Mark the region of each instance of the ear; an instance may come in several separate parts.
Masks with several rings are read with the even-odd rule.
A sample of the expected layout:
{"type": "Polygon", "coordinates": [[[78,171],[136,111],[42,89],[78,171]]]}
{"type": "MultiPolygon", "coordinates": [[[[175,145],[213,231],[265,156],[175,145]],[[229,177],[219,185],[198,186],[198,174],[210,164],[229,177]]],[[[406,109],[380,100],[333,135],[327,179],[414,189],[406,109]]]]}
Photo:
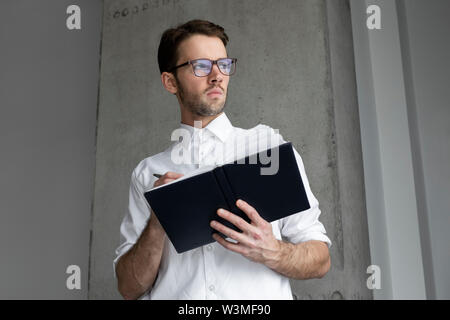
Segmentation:
{"type": "Polygon", "coordinates": [[[172,94],[176,94],[178,90],[177,88],[177,84],[175,78],[173,74],[168,72],[163,72],[161,75],[161,80],[163,85],[166,90],[172,94]]]}

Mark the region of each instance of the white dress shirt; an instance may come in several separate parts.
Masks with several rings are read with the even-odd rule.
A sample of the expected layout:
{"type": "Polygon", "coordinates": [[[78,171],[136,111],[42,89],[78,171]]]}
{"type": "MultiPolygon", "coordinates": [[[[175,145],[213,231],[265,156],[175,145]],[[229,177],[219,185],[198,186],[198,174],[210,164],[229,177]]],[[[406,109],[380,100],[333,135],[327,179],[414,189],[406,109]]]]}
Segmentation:
{"type": "MultiPolygon", "coordinates": [[[[182,253],[178,254],[169,239],[166,237],[157,279],[154,285],[139,299],[293,299],[289,279],[262,264],[253,262],[242,256],[226,249],[216,242],[182,253]]],[[[180,128],[191,134],[190,139],[178,139],[166,150],[141,161],[132,173],[129,195],[129,205],[120,227],[121,244],[116,250],[116,257],[113,263],[114,276],[117,260],[134,245],[147,224],[151,211],[143,193],[152,188],[157,178],[152,175],[155,173],[163,174],[169,171],[186,174],[208,165],[218,165],[228,162],[231,158],[238,159],[242,157],[242,145],[247,146],[246,153],[253,148],[256,140],[266,135],[271,146],[275,145],[270,139],[276,138],[277,144],[285,142],[276,130],[261,124],[247,130],[232,126],[224,112],[202,129],[180,123],[180,128]],[[181,162],[173,157],[180,154],[177,150],[181,146],[189,151],[190,161],[181,162]]],[[[297,162],[311,208],[271,223],[275,237],[280,240],[284,237],[289,242],[296,243],[312,240],[321,240],[331,247],[331,242],[327,236],[323,224],[318,220],[320,213],[317,200],[311,191],[302,160],[298,152],[294,149],[297,162]]],[[[257,145],[258,151],[268,149],[266,144],[257,145]]]]}

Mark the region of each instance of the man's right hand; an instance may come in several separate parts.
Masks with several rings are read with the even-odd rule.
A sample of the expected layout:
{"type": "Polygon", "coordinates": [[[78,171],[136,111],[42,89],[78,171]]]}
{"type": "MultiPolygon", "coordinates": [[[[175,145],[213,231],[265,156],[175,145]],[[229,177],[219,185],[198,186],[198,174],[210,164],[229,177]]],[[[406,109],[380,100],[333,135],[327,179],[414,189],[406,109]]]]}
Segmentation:
{"type": "Polygon", "coordinates": [[[168,171],[157,180],[155,182],[153,186],[154,187],[160,186],[175,180],[183,176],[183,174],[168,171]]]}

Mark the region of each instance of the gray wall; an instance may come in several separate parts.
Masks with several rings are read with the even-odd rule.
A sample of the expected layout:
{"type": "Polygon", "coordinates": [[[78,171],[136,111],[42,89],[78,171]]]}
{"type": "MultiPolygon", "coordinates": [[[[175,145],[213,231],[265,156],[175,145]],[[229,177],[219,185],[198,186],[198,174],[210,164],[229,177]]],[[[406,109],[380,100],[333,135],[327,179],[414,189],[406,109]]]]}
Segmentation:
{"type": "Polygon", "coordinates": [[[447,39],[450,26],[447,15],[450,9],[450,2],[442,0],[427,1],[411,0],[392,1],[388,0],[351,0],[351,7],[359,106],[371,253],[371,262],[381,267],[381,290],[374,290],[374,297],[384,299],[449,299],[450,279],[447,273],[450,267],[449,235],[447,229],[450,224],[450,204],[449,200],[450,180],[450,127],[449,123],[450,115],[448,86],[450,70],[450,45],[447,39]],[[366,10],[369,5],[378,5],[381,10],[381,30],[368,30],[366,26],[366,10]]]}
{"type": "Polygon", "coordinates": [[[194,18],[207,19],[224,26],[231,40],[227,49],[229,55],[239,58],[237,75],[231,79],[226,112],[235,126],[247,128],[263,123],[279,129],[284,138],[291,141],[302,156],[313,191],[319,200],[323,212],[321,218],[333,243],[331,249],[332,267],[327,276],[320,280],[292,281],[293,290],[297,299],[372,298],[372,293],[366,288],[366,269],[370,263],[364,192],[350,16],[349,1],[240,1],[187,1],[175,0],[153,1],[125,1],[112,0],[104,2],[101,75],[99,105],[94,209],[91,253],[89,298],[120,298],[113,275],[112,263],[115,249],[119,244],[119,226],[126,210],[131,172],[140,160],[163,150],[169,145],[171,131],[178,127],[180,120],[178,102],[161,87],[156,56],[160,36],[165,29],[194,18]]]}
{"type": "Polygon", "coordinates": [[[409,112],[410,128],[412,140],[412,149],[414,158],[416,187],[418,196],[417,200],[421,225],[422,250],[424,258],[424,268],[427,272],[426,277],[428,298],[450,299],[450,278],[447,273],[450,268],[450,235],[448,231],[450,224],[450,141],[450,93],[449,89],[450,81],[450,43],[447,39],[450,26],[448,15],[450,11],[450,2],[445,0],[420,1],[416,0],[400,1],[401,12],[400,19],[402,25],[401,32],[403,39],[402,45],[409,112]]]}
{"type": "Polygon", "coordinates": [[[66,26],[66,9],[73,1],[49,0],[32,1],[2,0],[0,4],[0,108],[0,248],[1,255],[0,272],[0,299],[87,299],[90,219],[93,194],[95,155],[95,138],[101,19],[102,2],[87,0],[75,1],[81,8],[81,30],[69,31],[66,26]],[[67,290],[66,285],[66,270],[69,265],[78,265],[81,270],[81,290],[67,290]]]}

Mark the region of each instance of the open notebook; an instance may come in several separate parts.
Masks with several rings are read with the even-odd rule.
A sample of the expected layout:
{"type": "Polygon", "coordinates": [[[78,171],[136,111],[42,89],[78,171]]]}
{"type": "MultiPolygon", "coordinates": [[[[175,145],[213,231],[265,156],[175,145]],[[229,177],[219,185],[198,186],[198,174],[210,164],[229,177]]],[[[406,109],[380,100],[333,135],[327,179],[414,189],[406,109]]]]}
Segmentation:
{"type": "Polygon", "coordinates": [[[216,220],[233,229],[239,230],[228,222],[217,215],[217,209],[223,208],[249,221],[248,216],[236,206],[236,201],[241,198],[255,208],[262,218],[269,222],[306,210],[310,208],[291,142],[287,142],[271,149],[264,150],[252,155],[218,166],[212,166],[204,167],[167,184],[156,187],[144,193],[146,199],[158,218],[168,237],[179,254],[184,252],[215,241],[212,237],[213,232],[218,232],[209,226],[211,220],[216,220]],[[278,161],[277,171],[272,174],[267,174],[270,170],[263,171],[274,164],[267,162],[268,157],[272,161],[278,161]],[[270,156],[278,153],[278,157],[270,156]]]}

